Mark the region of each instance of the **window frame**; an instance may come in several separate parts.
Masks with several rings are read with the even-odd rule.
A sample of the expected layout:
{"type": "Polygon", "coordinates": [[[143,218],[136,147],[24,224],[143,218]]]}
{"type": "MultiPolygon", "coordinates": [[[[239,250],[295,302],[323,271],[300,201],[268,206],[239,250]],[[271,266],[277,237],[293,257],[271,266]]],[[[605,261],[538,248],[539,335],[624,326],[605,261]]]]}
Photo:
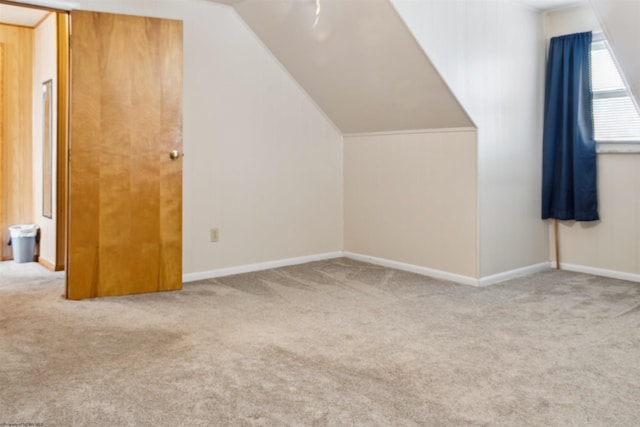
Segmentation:
{"type": "MultiPolygon", "coordinates": [[[[624,85],[623,89],[616,89],[604,90],[596,92],[592,90],[592,99],[621,98],[629,98],[640,115],[640,109],[631,91],[623,73],[622,73],[608,41],[602,32],[594,32],[592,36],[592,47],[594,43],[602,43],[605,49],[607,49],[612,60],[624,85]]],[[[636,140],[608,140],[600,141],[596,139],[596,151],[598,154],[603,153],[618,153],[623,154],[636,153],[640,153],[640,137],[636,140]]],[[[592,114],[594,113],[593,104],[592,106],[592,114]]],[[[593,47],[590,51],[593,52],[593,47]]]]}

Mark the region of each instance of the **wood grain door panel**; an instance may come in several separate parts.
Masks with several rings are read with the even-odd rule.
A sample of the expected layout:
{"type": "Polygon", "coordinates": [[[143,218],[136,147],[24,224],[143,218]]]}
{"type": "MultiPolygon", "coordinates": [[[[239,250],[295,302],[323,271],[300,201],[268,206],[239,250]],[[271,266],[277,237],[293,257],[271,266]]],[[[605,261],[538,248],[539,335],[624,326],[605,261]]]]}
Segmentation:
{"type": "Polygon", "coordinates": [[[182,150],[182,21],[81,11],[72,11],[71,16],[72,34],[71,57],[71,71],[69,187],[69,214],[67,292],[68,298],[75,299],[180,289],[182,276],[182,159],[170,160],[170,150],[182,150]]]}

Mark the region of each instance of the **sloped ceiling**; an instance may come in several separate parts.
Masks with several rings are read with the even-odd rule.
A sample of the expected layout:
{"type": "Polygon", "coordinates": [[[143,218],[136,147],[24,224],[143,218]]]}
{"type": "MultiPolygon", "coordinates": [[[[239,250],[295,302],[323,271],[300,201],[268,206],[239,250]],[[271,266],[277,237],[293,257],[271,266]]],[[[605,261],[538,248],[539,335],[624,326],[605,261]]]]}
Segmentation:
{"type": "Polygon", "coordinates": [[[640,1],[636,0],[591,0],[592,6],[599,20],[627,82],[636,101],[637,106],[640,102],[640,56],[638,46],[640,39],[640,1]]]}
{"type": "MultiPolygon", "coordinates": [[[[318,4],[317,0],[242,0],[234,5],[235,9],[263,42],[343,133],[381,132],[390,131],[474,126],[472,122],[409,31],[388,0],[345,1],[341,0],[319,0],[320,10],[316,16],[318,4]]],[[[255,70],[257,79],[261,70],[255,70]]]]}

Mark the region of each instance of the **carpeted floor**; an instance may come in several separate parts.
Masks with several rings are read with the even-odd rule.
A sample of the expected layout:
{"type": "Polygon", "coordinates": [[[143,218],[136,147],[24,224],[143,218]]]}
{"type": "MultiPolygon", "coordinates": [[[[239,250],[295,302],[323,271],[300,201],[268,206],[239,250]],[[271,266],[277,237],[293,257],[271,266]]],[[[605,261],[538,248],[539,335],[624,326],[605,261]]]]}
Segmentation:
{"type": "Polygon", "coordinates": [[[486,288],[463,286],[345,259],[339,259],[186,284],[183,291],[73,302],[63,299],[63,275],[49,273],[36,264],[0,264],[0,423],[41,423],[45,426],[428,426],[640,426],[640,284],[565,272],[549,271],[486,288]]]}

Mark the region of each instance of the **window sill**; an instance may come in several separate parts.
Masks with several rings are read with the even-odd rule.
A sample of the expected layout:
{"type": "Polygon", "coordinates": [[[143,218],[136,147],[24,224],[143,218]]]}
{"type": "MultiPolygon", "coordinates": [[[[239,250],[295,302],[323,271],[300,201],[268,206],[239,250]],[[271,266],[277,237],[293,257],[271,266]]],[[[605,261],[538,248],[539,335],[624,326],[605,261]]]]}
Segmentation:
{"type": "Polygon", "coordinates": [[[597,154],[640,154],[640,141],[636,142],[597,142],[596,151],[597,154]]]}

